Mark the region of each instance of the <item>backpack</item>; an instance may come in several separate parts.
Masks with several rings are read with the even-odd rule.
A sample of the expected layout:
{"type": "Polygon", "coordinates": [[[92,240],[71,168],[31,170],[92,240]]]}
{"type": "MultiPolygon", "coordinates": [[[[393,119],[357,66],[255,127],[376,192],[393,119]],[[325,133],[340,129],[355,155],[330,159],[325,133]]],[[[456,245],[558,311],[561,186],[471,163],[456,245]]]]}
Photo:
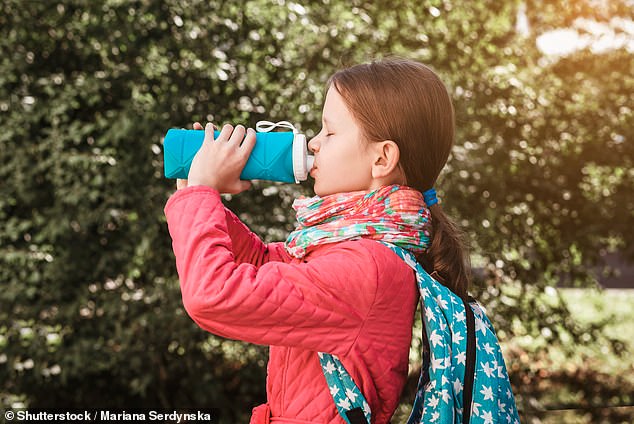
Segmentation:
{"type": "MultiPolygon", "coordinates": [[[[430,276],[408,251],[389,243],[381,242],[391,249],[415,271],[421,299],[423,330],[423,362],[414,403],[407,424],[432,423],[443,424],[452,423],[461,424],[478,423],[487,424],[498,423],[519,424],[519,418],[500,346],[491,323],[478,303],[472,298],[462,299],[430,276]]],[[[340,416],[349,424],[371,423],[371,412],[368,403],[336,355],[319,352],[318,356],[332,397],[340,416]]]]}

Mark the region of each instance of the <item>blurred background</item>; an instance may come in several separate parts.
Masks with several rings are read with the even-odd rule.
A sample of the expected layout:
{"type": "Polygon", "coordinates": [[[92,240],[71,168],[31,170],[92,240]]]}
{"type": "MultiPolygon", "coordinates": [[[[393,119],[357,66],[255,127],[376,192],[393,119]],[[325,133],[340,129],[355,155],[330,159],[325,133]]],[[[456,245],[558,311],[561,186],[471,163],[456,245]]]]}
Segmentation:
{"type": "MultiPolygon", "coordinates": [[[[170,127],[191,127],[192,121],[254,125],[259,120],[290,120],[309,136],[319,131],[325,81],[340,67],[395,54],[424,62],[439,72],[453,96],[457,115],[457,137],[452,156],[437,185],[444,207],[470,234],[475,278],[472,293],[485,305],[502,342],[523,423],[628,423],[634,421],[634,120],[634,2],[630,0],[539,0],[511,1],[327,0],[306,2],[282,0],[170,1],[38,1],[0,0],[0,407],[220,407],[224,423],[248,422],[251,408],[265,400],[267,348],[215,337],[197,328],[184,312],[163,207],[175,184],[162,176],[162,137],[170,127]]],[[[290,205],[299,194],[312,194],[310,183],[299,186],[257,182],[250,191],[224,200],[265,241],[282,241],[295,224],[290,205]]],[[[420,328],[413,329],[412,378],[393,423],[405,423],[416,381],[420,328]]]]}

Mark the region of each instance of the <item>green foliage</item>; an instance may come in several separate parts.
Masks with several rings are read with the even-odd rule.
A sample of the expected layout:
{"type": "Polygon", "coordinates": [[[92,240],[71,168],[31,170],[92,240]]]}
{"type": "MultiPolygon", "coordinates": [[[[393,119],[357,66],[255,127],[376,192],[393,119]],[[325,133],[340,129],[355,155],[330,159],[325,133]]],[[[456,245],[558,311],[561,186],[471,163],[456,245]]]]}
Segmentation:
{"type": "MultiPolygon", "coordinates": [[[[473,262],[481,271],[474,287],[509,348],[509,363],[524,414],[540,395],[524,384],[540,380],[539,370],[526,362],[548,346],[560,346],[572,356],[575,344],[604,343],[612,353],[624,352],[623,344],[602,335],[602,326],[576,322],[552,287],[562,284],[594,284],[593,270],[608,252],[618,251],[633,259],[634,195],[633,137],[634,55],[625,49],[596,54],[586,49],[562,58],[546,58],[536,47],[536,37],[546,30],[571,25],[578,16],[610,22],[613,16],[628,16],[627,1],[615,1],[599,13],[591,1],[526,1],[531,34],[523,37],[514,30],[519,2],[388,1],[332,0],[302,4],[283,0],[251,0],[242,2],[168,1],[88,1],[28,2],[5,0],[0,6],[0,146],[0,370],[0,395],[6,405],[17,399],[35,406],[233,406],[224,411],[226,422],[245,421],[251,407],[264,399],[266,350],[205,334],[184,314],[162,208],[174,185],[162,178],[161,137],[169,127],[189,126],[194,120],[253,124],[260,119],[295,121],[309,137],[318,130],[325,83],[331,73],[343,65],[397,53],[431,64],[448,84],[456,106],[458,135],[452,159],[438,183],[444,206],[472,236],[473,262]]],[[[258,183],[251,192],[227,199],[227,204],[265,240],[282,240],[294,224],[289,205],[298,194],[308,194],[311,188],[258,183]]],[[[597,377],[597,385],[619,385],[597,377]]]]}

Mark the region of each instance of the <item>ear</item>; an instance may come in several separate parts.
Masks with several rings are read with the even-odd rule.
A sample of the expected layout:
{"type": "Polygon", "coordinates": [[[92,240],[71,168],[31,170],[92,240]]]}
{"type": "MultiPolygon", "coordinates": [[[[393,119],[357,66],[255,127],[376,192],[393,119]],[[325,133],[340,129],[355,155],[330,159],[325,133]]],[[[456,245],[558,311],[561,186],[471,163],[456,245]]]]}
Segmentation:
{"type": "Polygon", "coordinates": [[[385,140],[380,142],[376,142],[372,144],[374,160],[372,167],[372,177],[376,179],[393,179],[396,175],[401,173],[399,167],[400,151],[398,146],[393,140],[385,140]]]}

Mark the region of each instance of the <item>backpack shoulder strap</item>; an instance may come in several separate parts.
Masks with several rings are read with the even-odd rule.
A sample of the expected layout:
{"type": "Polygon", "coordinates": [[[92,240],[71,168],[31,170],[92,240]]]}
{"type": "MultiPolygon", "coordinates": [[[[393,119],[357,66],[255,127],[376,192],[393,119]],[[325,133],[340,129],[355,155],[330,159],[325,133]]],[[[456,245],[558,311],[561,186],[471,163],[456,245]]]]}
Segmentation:
{"type": "Polygon", "coordinates": [[[468,423],[475,376],[476,348],[475,337],[475,323],[473,315],[466,299],[462,299],[432,277],[417,261],[413,254],[393,244],[382,242],[406,262],[416,272],[416,279],[421,298],[421,318],[427,342],[423,349],[428,349],[428,356],[423,355],[423,362],[416,395],[411,413],[407,423],[414,424],[430,422],[439,423],[468,423]]]}
{"type": "Polygon", "coordinates": [[[464,379],[463,400],[463,424],[469,424],[471,413],[471,408],[475,376],[476,356],[476,344],[475,323],[475,319],[473,311],[468,303],[467,299],[462,299],[466,314],[467,334],[466,359],[464,379]]]}
{"type": "Polygon", "coordinates": [[[371,413],[369,405],[358,387],[354,382],[349,374],[337,356],[331,354],[319,352],[318,355],[329,390],[339,414],[348,424],[367,424],[371,422],[371,413]]]}

